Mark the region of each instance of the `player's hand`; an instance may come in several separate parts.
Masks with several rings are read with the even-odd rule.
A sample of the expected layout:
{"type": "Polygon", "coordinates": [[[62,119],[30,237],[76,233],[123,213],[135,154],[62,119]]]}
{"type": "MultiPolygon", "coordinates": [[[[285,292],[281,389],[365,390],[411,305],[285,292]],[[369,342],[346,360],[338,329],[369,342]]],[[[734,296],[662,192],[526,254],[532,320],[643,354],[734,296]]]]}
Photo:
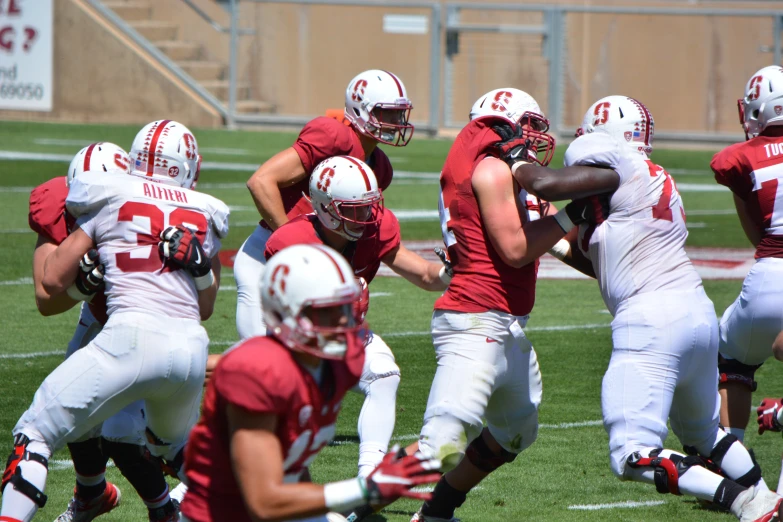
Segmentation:
{"type": "Polygon", "coordinates": [[[367,282],[363,277],[356,278],[357,283],[360,287],[360,297],[354,304],[354,313],[357,320],[360,323],[364,322],[369,308],[369,290],[367,282]]]}
{"type": "Polygon", "coordinates": [[[575,200],[566,205],[565,210],[568,216],[575,225],[586,223],[592,225],[600,224],[609,216],[609,195],[597,195],[575,200]]]}
{"type": "Polygon", "coordinates": [[[759,425],[758,432],[761,436],[765,431],[773,431],[778,432],[783,431],[783,427],[778,419],[778,415],[783,405],[783,399],[768,398],[764,398],[757,410],[757,421],[759,425]]]}
{"type": "Polygon", "coordinates": [[[104,288],[105,266],[99,261],[99,254],[97,250],[92,249],[83,256],[80,262],[76,279],[67,292],[70,297],[79,301],[90,301],[96,293],[104,288]]]}
{"type": "Polygon", "coordinates": [[[449,284],[454,275],[453,266],[449,258],[447,253],[444,249],[439,247],[435,247],[434,252],[438,257],[444,265],[439,275],[441,279],[445,284],[449,284]]]}
{"type": "Polygon", "coordinates": [[[188,271],[194,278],[206,276],[211,271],[211,261],[205,254],[198,238],[189,228],[180,225],[167,227],[161,234],[161,240],[158,244],[160,254],[167,260],[175,265],[188,271]]]}
{"type": "Polygon", "coordinates": [[[399,450],[399,446],[395,445],[386,455],[382,461],[365,480],[366,500],[372,505],[389,503],[401,497],[405,497],[428,501],[431,497],[431,493],[411,491],[416,486],[436,482],[440,479],[441,475],[437,471],[440,467],[440,461],[422,458],[419,454],[405,457],[399,450]]]}
{"type": "Polygon", "coordinates": [[[516,163],[522,161],[528,162],[535,159],[535,151],[530,150],[532,145],[529,139],[525,138],[523,128],[519,125],[504,124],[494,126],[493,131],[502,139],[494,145],[497,151],[499,158],[505,162],[511,167],[516,163]]]}

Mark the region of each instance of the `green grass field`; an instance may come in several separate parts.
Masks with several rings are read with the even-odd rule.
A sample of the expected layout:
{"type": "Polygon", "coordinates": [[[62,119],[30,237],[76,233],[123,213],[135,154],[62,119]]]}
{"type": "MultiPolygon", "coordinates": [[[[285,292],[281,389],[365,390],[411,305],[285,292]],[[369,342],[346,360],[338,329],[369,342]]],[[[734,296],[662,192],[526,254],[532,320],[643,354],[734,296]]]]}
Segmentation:
{"type": "MultiPolygon", "coordinates": [[[[695,501],[682,497],[657,495],[653,486],[619,482],[609,470],[606,435],[600,423],[600,382],[611,352],[609,320],[595,281],[541,280],[528,334],[538,352],[544,383],[539,440],[513,463],[500,469],[477,488],[457,513],[464,521],[579,520],[687,521],[732,520],[731,516],[702,509],[695,501]],[[573,511],[572,507],[624,502],[640,503],[639,507],[573,511]],[[572,327],[556,331],[543,328],[553,326],[572,327]]],[[[0,159],[0,305],[4,311],[0,341],[0,457],[5,457],[12,445],[11,430],[45,376],[61,361],[61,355],[34,355],[64,350],[77,321],[76,310],[47,319],[37,313],[30,277],[35,235],[27,229],[28,188],[65,173],[67,162],[0,159]]],[[[427,332],[435,294],[428,294],[397,278],[377,278],[370,290],[391,294],[373,299],[368,321],[393,349],[403,373],[399,394],[395,440],[404,445],[413,441],[419,431],[434,368],[434,356],[427,332]]],[[[251,232],[258,217],[244,183],[256,165],[293,142],[295,133],[196,131],[205,162],[248,164],[238,170],[204,169],[199,188],[233,206],[231,232],[223,248],[236,250],[251,232]]],[[[691,246],[748,248],[727,191],[698,191],[698,185],[715,186],[707,168],[712,152],[657,151],[652,159],[671,171],[680,187],[687,211],[696,211],[689,219],[691,246]]],[[[0,123],[1,150],[71,156],[89,141],[112,141],[127,148],[138,128],[126,127],[6,123],[0,123]]],[[[355,425],[362,398],[353,394],[346,397],[335,444],[322,452],[312,469],[317,482],[345,479],[355,474],[358,449],[355,425]]],[[[431,177],[398,176],[386,194],[386,206],[394,210],[436,210],[438,185],[431,177]]],[[[450,142],[417,138],[406,149],[386,149],[397,171],[439,172],[450,142]]],[[[211,352],[220,352],[236,339],[235,318],[236,295],[231,270],[223,270],[225,290],[220,292],[214,316],[205,325],[213,342],[211,352]]],[[[66,450],[55,454],[47,490],[49,501],[36,520],[52,520],[68,505],[74,481],[66,450]]],[[[781,438],[771,433],[759,438],[751,428],[746,440],[759,459],[767,482],[775,487],[780,469],[781,438]]],[[[113,467],[107,476],[123,490],[123,505],[100,520],[130,522],[146,520],[146,511],[129,485],[113,467]]],[[[759,386],[755,402],[766,396],[783,396],[783,366],[770,361],[757,374],[759,386]]],[[[742,280],[704,282],[719,314],[735,299],[742,280]]],[[[403,240],[440,238],[439,224],[434,220],[402,221],[403,240]]],[[[399,501],[378,514],[373,520],[407,521],[418,505],[410,501],[399,501]]],[[[553,166],[560,166],[565,147],[560,146],[553,166]]],[[[681,446],[671,437],[667,446],[677,449],[681,446]]]]}

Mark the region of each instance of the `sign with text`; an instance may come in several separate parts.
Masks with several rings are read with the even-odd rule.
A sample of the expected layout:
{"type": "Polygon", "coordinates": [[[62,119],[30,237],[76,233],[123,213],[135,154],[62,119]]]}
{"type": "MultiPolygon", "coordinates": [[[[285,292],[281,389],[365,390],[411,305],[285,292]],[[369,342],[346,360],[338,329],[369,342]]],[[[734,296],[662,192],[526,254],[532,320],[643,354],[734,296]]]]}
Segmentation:
{"type": "Polygon", "coordinates": [[[0,109],[47,111],[52,111],[53,63],[53,0],[0,0],[0,109]]]}

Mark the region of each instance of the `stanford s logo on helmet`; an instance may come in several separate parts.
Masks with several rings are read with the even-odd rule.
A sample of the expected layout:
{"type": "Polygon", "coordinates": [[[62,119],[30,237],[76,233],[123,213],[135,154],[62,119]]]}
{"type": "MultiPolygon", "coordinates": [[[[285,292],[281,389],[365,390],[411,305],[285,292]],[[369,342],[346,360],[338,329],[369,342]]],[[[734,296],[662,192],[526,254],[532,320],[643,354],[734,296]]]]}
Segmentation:
{"type": "Polygon", "coordinates": [[[739,118],[747,139],[754,138],[763,132],[766,127],[773,125],[780,125],[783,120],[783,69],[779,66],[768,66],[759,70],[750,78],[746,84],[743,98],[738,99],[738,106],[739,118]]]}
{"type": "Polygon", "coordinates": [[[294,245],[280,251],[269,260],[261,280],[261,297],[264,319],[273,336],[292,350],[304,352],[326,359],[340,359],[344,357],[349,345],[359,342],[357,333],[363,324],[354,307],[360,297],[360,288],[347,261],[335,251],[323,245],[294,245]]]}
{"type": "Polygon", "coordinates": [[[357,131],[380,142],[396,146],[406,146],[413,134],[414,126],[409,121],[410,112],[413,107],[409,99],[404,85],[398,77],[390,72],[379,70],[368,70],[357,75],[348,85],[345,96],[345,116],[357,131]]]}
{"type": "Polygon", "coordinates": [[[594,103],[586,112],[581,125],[576,134],[578,136],[594,132],[604,132],[613,136],[620,144],[624,144],[635,152],[649,155],[653,150],[654,127],[654,121],[651,114],[644,104],[630,97],[614,95],[603,98],[594,103]]]}
{"type": "Polygon", "coordinates": [[[131,167],[131,174],[162,183],[180,186],[191,189],[196,187],[200,171],[201,157],[198,152],[198,145],[196,139],[189,129],[180,123],[170,120],[160,120],[149,123],[140,130],[134,139],[130,153],[131,167]]]}
{"type": "Polygon", "coordinates": [[[107,142],[98,142],[89,145],[80,150],[74,157],[70,163],[66,177],[66,182],[69,187],[75,178],[85,172],[99,172],[123,174],[128,174],[130,162],[128,154],[122,148],[115,144],[107,142]]]}

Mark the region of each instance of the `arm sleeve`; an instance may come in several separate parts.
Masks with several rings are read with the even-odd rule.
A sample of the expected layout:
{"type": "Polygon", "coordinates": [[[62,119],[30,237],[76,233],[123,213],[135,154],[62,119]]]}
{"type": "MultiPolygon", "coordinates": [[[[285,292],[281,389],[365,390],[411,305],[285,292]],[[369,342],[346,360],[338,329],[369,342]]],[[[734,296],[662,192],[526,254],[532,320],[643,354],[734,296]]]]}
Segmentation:
{"type": "Polygon", "coordinates": [[[96,229],[98,221],[97,213],[82,214],[76,221],[76,226],[84,231],[93,241],[97,243],[96,238],[96,229]]]}
{"type": "Polygon", "coordinates": [[[393,168],[387,155],[383,151],[376,147],[372,155],[373,161],[373,165],[372,167],[377,179],[380,190],[385,191],[391,184],[393,176],[393,168]]]}
{"type": "Polygon", "coordinates": [[[233,354],[234,356],[227,359],[224,364],[218,364],[214,378],[217,393],[227,401],[252,413],[263,413],[282,414],[286,412],[288,407],[288,402],[285,398],[284,380],[275,374],[274,369],[270,364],[255,364],[242,357],[235,357],[242,354],[233,354]]]}
{"type": "Polygon", "coordinates": [[[318,117],[307,124],[302,130],[293,146],[298,154],[306,172],[310,172],[322,161],[332,156],[349,154],[352,148],[351,135],[351,129],[334,119],[323,117],[318,117]]]}
{"type": "Polygon", "coordinates": [[[743,165],[742,157],[734,152],[731,147],[716,154],[712,160],[710,166],[714,173],[716,182],[727,187],[744,201],[748,198],[753,189],[753,186],[750,174],[752,167],[748,165],[743,165]]]}
{"type": "Polygon", "coordinates": [[[400,226],[398,220],[391,210],[385,208],[384,214],[379,233],[380,250],[378,259],[382,259],[392,251],[399,247],[401,241],[400,226]]]}
{"type": "Polygon", "coordinates": [[[95,213],[103,207],[109,200],[111,192],[110,186],[114,176],[108,176],[104,174],[98,174],[86,173],[72,181],[66,200],[66,208],[71,215],[77,219],[84,214],[95,213]]]}

